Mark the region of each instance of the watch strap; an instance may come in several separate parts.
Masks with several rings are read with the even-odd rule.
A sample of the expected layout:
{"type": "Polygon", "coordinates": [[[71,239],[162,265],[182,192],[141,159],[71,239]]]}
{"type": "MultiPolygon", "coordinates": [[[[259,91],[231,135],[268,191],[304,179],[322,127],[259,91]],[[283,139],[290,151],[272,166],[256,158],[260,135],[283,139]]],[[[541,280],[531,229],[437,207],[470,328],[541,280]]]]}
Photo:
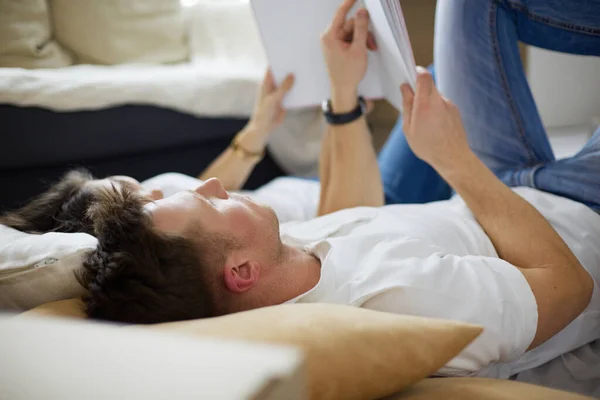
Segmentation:
{"type": "Polygon", "coordinates": [[[357,107],[351,111],[347,113],[333,113],[332,108],[331,100],[325,101],[322,106],[324,115],[328,123],[332,125],[343,125],[348,124],[357,120],[364,115],[366,108],[366,103],[363,97],[359,97],[357,107]]]}

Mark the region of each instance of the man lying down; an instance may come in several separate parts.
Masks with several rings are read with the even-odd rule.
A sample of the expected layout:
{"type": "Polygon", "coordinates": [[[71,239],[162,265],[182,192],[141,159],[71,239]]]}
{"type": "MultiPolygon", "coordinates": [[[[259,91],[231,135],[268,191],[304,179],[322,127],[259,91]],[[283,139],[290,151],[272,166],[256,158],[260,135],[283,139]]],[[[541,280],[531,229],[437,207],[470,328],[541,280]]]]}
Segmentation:
{"type": "MultiPolygon", "coordinates": [[[[484,326],[484,334],[440,371],[440,375],[466,375],[504,378],[541,364],[600,337],[600,216],[591,208],[600,209],[600,198],[591,186],[600,187],[600,173],[592,181],[581,180],[578,191],[559,196],[531,188],[510,189],[479,159],[480,154],[471,149],[458,109],[438,92],[428,71],[419,71],[416,91],[403,85],[405,137],[415,155],[430,165],[448,182],[460,198],[423,205],[384,205],[384,191],[368,126],[358,104],[357,87],[367,69],[368,17],[363,9],[349,24],[346,17],[354,1],[345,2],[322,41],[330,75],[332,91],[328,116],[330,123],[322,149],[319,218],[280,225],[273,209],[242,195],[227,192],[218,180],[210,178],[196,188],[153,201],[138,193],[132,185],[115,183],[98,187],[86,211],[65,216],[66,203],[56,213],[63,226],[76,225],[98,237],[98,246],[86,262],[82,279],[88,287],[87,308],[90,317],[132,323],[150,323],[210,317],[286,303],[332,302],[387,312],[463,321],[484,326]]],[[[507,161],[503,172],[522,168],[507,161]]]]}

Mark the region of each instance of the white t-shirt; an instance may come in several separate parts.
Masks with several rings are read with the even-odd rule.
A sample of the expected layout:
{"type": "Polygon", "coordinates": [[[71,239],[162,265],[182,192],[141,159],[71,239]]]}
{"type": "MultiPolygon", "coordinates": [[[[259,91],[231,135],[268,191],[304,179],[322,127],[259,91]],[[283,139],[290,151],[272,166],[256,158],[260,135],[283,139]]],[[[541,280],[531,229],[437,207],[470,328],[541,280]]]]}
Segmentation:
{"type": "Polygon", "coordinates": [[[536,302],[528,283],[518,269],[499,258],[489,238],[460,198],[423,205],[398,205],[379,208],[359,208],[346,210],[306,222],[293,222],[281,226],[282,239],[287,244],[306,249],[320,258],[322,265],[320,282],[313,289],[289,302],[321,302],[345,304],[389,312],[470,322],[484,327],[484,333],[440,371],[440,375],[471,375],[504,378],[524,370],[535,367],[600,337],[600,216],[585,206],[569,200],[528,188],[520,188],[515,191],[536,207],[552,224],[594,278],[596,286],[591,303],[580,316],[554,338],[530,352],[526,352],[536,333],[538,316],[536,302]]]}

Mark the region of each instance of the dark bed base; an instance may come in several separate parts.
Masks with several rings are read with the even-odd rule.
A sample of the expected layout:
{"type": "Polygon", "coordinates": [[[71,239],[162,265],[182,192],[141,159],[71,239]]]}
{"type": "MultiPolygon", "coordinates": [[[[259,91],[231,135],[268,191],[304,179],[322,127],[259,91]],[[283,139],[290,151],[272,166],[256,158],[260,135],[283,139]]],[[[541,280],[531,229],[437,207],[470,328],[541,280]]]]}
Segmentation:
{"type": "MultiPolygon", "coordinates": [[[[38,108],[24,108],[0,104],[0,118],[2,129],[0,136],[0,212],[23,205],[29,198],[40,193],[65,172],[76,167],[88,168],[95,176],[124,175],[132,176],[141,181],[164,172],[178,172],[196,176],[227,147],[234,136],[245,124],[247,120],[237,119],[198,118],[183,113],[151,106],[129,105],[95,111],[60,113],[38,108]]],[[[246,189],[253,189],[285,173],[268,154],[257,167],[246,185],[246,189]]]]}

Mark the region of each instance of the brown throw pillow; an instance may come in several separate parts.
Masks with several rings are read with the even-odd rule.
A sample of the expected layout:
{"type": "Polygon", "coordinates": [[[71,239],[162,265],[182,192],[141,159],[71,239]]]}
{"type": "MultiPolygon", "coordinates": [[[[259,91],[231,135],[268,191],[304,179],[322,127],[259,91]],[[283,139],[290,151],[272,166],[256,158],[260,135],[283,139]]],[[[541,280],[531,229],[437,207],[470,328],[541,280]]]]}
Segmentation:
{"type": "Polygon", "coordinates": [[[388,400],[435,400],[439,399],[450,400],[574,400],[591,400],[591,398],[579,395],[519,382],[478,378],[435,378],[422,381],[404,392],[385,399],[388,400]]]}
{"type": "Polygon", "coordinates": [[[201,336],[219,337],[297,346],[304,350],[309,381],[310,399],[376,399],[395,393],[435,372],[455,356],[481,333],[482,328],[455,322],[398,315],[345,306],[321,304],[294,304],[270,307],[216,318],[155,325],[151,329],[201,336]]]}

